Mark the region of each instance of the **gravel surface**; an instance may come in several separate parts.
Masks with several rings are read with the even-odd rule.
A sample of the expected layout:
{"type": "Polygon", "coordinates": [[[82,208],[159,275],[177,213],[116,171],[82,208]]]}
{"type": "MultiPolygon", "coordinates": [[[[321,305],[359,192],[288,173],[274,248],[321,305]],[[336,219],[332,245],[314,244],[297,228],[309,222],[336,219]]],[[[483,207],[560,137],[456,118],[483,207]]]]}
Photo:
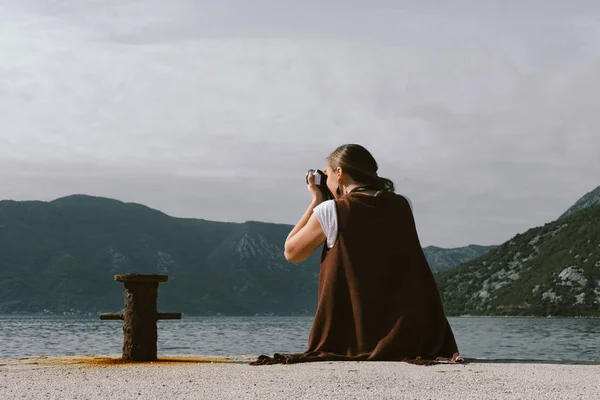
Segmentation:
{"type": "Polygon", "coordinates": [[[562,364],[473,362],[461,365],[439,365],[427,367],[393,362],[325,362],[293,365],[249,366],[245,357],[233,358],[194,359],[181,357],[176,362],[128,364],[122,365],[104,362],[98,357],[53,357],[49,358],[30,358],[15,360],[0,360],[0,399],[161,399],[420,399],[600,399],[600,365],[566,365],[562,364]]]}

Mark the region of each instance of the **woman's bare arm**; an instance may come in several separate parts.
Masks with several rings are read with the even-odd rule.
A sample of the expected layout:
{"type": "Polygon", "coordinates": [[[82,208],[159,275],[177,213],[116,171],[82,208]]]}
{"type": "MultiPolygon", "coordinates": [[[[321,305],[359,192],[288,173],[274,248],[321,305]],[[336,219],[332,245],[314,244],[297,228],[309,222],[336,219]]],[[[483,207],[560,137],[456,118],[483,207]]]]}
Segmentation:
{"type": "Polygon", "coordinates": [[[289,262],[296,263],[302,262],[306,259],[326,240],[326,236],[317,218],[313,213],[313,209],[320,203],[317,199],[313,200],[301,219],[291,231],[286,240],[285,245],[284,256],[289,262]]]}

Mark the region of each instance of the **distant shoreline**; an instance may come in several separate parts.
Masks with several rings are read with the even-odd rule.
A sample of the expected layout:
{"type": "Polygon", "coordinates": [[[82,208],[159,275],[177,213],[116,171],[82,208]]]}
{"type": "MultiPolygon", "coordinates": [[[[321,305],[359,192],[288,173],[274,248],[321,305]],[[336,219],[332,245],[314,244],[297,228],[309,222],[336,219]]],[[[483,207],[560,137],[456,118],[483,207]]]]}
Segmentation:
{"type": "MultiPolygon", "coordinates": [[[[572,316],[550,315],[545,316],[539,315],[474,315],[466,314],[464,315],[447,315],[448,319],[457,318],[542,318],[547,319],[551,318],[558,319],[600,319],[600,316],[572,316]]],[[[244,314],[238,315],[194,314],[188,314],[182,313],[182,318],[188,317],[197,318],[257,318],[270,317],[293,318],[299,317],[304,318],[313,318],[315,315],[301,314],[296,315],[288,314],[282,314],[270,315],[266,314],[252,315],[244,314]]],[[[96,313],[75,313],[71,314],[49,313],[24,313],[0,314],[0,318],[7,317],[43,317],[86,318],[95,319],[99,316],[100,312],[96,313]]]]}

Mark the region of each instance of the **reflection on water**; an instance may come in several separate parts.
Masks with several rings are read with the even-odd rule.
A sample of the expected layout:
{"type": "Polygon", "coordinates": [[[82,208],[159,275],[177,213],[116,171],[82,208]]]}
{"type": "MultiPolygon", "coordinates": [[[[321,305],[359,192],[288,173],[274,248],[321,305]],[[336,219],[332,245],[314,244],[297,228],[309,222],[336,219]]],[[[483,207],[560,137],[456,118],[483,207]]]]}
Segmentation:
{"type": "MultiPolygon", "coordinates": [[[[600,332],[600,319],[566,318],[548,318],[458,317],[449,319],[462,355],[469,358],[507,359],[562,361],[600,361],[600,348],[597,343],[600,332]]],[[[183,316],[182,320],[158,321],[159,354],[204,355],[247,355],[270,354],[277,352],[300,352],[305,350],[313,317],[195,317],[183,316]]],[[[0,316],[0,358],[11,358],[42,355],[120,354],[123,338],[122,321],[101,321],[95,317],[0,316]]]]}

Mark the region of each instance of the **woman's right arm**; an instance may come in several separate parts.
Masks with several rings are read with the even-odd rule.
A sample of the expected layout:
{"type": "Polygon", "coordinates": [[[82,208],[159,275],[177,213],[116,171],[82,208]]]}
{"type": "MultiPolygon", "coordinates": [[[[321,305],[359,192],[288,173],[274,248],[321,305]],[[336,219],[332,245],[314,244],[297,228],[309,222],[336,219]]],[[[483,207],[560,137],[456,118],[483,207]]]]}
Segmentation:
{"type": "Polygon", "coordinates": [[[307,210],[288,236],[285,243],[284,256],[289,262],[298,263],[306,259],[326,240],[326,236],[317,218],[313,213],[313,209],[324,200],[323,195],[319,188],[314,183],[314,174],[310,173],[308,177],[308,189],[312,196],[312,200],[307,210]]]}
{"type": "Polygon", "coordinates": [[[312,212],[313,206],[311,202],[311,205],[305,214],[303,218],[307,217],[308,221],[300,228],[297,231],[295,227],[286,240],[285,245],[284,256],[289,262],[298,263],[305,260],[326,240],[326,236],[322,228],[320,223],[316,217],[312,212]],[[312,214],[307,216],[308,213],[312,214]]]}

